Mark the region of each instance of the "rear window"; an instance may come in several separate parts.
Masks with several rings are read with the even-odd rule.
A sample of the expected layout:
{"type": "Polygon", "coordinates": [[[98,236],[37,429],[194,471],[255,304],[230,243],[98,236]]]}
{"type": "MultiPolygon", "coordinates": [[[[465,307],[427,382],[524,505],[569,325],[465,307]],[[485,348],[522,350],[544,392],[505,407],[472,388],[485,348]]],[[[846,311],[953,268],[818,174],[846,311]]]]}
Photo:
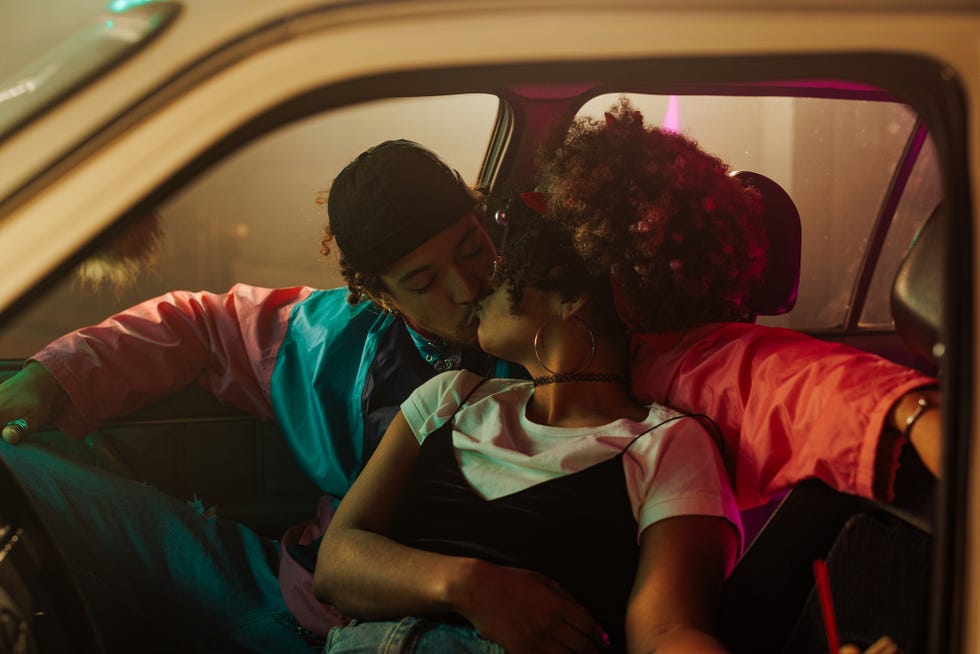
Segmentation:
{"type": "MultiPolygon", "coordinates": [[[[825,98],[683,96],[626,94],[649,122],[682,132],[735,169],[763,173],[783,186],[796,203],[802,222],[802,253],[800,291],[796,307],[788,315],[762,318],[758,322],[809,331],[843,329],[850,314],[852,295],[882,202],[916,125],[916,114],[906,105],[895,102],[825,98]]],[[[939,199],[939,176],[931,144],[926,144],[897,214],[881,258],[875,262],[878,271],[864,307],[855,307],[864,327],[889,328],[888,294],[896,268],[912,237],[939,199]]],[[[579,113],[599,118],[622,94],[597,96],[582,107],[579,113]]]]}

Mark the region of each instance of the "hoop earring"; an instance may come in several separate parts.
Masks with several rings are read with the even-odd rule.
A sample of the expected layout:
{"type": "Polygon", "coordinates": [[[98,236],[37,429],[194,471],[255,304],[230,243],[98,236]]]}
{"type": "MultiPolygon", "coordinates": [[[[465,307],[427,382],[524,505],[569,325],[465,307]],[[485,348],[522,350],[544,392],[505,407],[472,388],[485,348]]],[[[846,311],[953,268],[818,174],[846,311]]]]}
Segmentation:
{"type": "Polygon", "coordinates": [[[590,347],[590,351],[583,364],[574,370],[562,372],[551,369],[544,362],[541,355],[541,339],[543,331],[551,324],[556,321],[563,322],[556,318],[550,319],[540,327],[535,334],[533,342],[533,347],[535,356],[539,364],[548,372],[554,375],[576,374],[581,372],[588,368],[594,358],[597,347],[597,338],[595,334],[584,320],[576,315],[571,317],[582,325],[588,335],[590,347]]]}

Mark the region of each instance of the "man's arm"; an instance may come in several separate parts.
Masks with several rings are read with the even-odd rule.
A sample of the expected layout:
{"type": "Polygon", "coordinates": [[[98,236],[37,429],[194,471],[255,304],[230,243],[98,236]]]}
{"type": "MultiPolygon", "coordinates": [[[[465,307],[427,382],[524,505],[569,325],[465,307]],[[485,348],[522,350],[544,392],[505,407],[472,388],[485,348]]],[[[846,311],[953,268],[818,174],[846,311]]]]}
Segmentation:
{"type": "Polygon", "coordinates": [[[224,294],[174,292],[143,302],[96,325],[79,330],[54,341],[35,355],[23,370],[0,386],[0,421],[27,419],[31,432],[50,420],[68,434],[79,438],[106,420],[137,410],[199,380],[219,398],[261,417],[273,416],[269,398],[269,377],[293,307],[313,291],[303,288],[271,290],[239,285],[224,294]]]}
{"type": "MultiPolygon", "coordinates": [[[[817,477],[838,490],[886,501],[892,499],[892,485],[902,441],[904,421],[909,416],[907,398],[914,400],[924,387],[935,386],[935,379],[865,352],[839,344],[825,342],[791,330],[738,323],[728,323],[695,327],[663,344],[664,335],[634,335],[633,390],[642,401],[659,401],[686,411],[707,414],[718,424],[725,442],[723,455],[730,472],[739,506],[744,509],[762,504],[772,495],[806,478],[817,477]]],[[[937,418],[931,410],[918,421],[910,434],[917,449],[925,450],[930,438],[924,426],[937,418]]]]}
{"type": "Polygon", "coordinates": [[[942,393],[936,388],[922,388],[905,393],[895,403],[889,413],[887,426],[895,430],[911,443],[925,466],[937,477],[941,477],[941,462],[942,440],[941,405],[942,393]]]}

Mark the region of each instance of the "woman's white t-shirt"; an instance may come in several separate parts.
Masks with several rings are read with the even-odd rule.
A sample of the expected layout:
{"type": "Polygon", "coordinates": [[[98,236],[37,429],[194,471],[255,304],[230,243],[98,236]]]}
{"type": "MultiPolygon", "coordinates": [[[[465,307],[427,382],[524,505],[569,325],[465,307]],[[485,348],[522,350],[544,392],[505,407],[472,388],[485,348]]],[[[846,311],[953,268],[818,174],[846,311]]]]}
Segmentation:
{"type": "Polygon", "coordinates": [[[532,382],[506,379],[487,379],[463,370],[443,373],[422,384],[400,407],[419,444],[453,417],[453,443],[461,472],[474,490],[485,499],[495,499],[586,468],[616,456],[643,432],[655,428],[639,437],[622,458],[628,493],[638,526],[638,535],[648,526],[666,518],[689,515],[716,516],[729,520],[741,532],[739,514],[717,446],[700,422],[661,405],[652,404],[644,422],[621,419],[599,427],[564,428],[537,424],[526,418],[526,407],[534,389],[532,382]],[[459,404],[468,395],[464,408],[459,404]]]}

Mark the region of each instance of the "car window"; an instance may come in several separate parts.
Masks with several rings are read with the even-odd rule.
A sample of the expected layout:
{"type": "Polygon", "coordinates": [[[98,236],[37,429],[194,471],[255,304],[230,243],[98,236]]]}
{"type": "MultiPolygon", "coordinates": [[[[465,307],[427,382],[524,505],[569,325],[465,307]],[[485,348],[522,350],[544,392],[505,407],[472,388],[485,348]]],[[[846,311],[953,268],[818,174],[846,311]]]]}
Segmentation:
{"type": "Polygon", "coordinates": [[[890,298],[893,281],[904,256],[919,229],[937,206],[942,198],[942,184],[936,150],[932,139],[927,139],[911,173],[906,189],[898,206],[892,227],[889,231],[873,276],[867,302],[861,315],[859,325],[865,328],[890,328],[893,324],[890,306],[890,298]]]}
{"type": "Polygon", "coordinates": [[[303,285],[326,288],[342,285],[335,255],[321,256],[320,245],[326,212],[318,200],[339,171],[360,152],[387,139],[406,138],[420,142],[439,153],[469,181],[475,181],[483,163],[499,107],[498,97],[484,93],[433,97],[389,99],[338,109],[282,127],[228,156],[137,221],[109,247],[92,256],[0,331],[0,358],[19,358],[31,355],[50,340],[70,330],[96,322],[135,303],[174,289],[224,291],[237,282],[268,287],[303,285]]]}
{"type": "MultiPolygon", "coordinates": [[[[733,170],[748,170],[765,174],[783,186],[796,203],[801,217],[803,242],[799,299],[795,308],[786,316],[762,317],[758,322],[811,331],[835,329],[844,325],[853,289],[876,216],[916,121],[915,113],[903,103],[829,98],[683,96],[627,94],[648,121],[679,131],[697,141],[702,148],[726,161],[733,170]]],[[[900,235],[891,240],[889,261],[897,265],[897,256],[908,244],[915,225],[914,207],[906,203],[907,210],[899,213],[894,226],[900,235]]],[[[619,93],[592,98],[579,112],[598,118],[616,102],[619,93]]],[[[876,295],[874,320],[881,319],[880,307],[887,306],[888,272],[872,290],[876,295]]],[[[924,176],[926,164],[934,173],[934,160],[919,167],[919,174],[924,176]]]]}

